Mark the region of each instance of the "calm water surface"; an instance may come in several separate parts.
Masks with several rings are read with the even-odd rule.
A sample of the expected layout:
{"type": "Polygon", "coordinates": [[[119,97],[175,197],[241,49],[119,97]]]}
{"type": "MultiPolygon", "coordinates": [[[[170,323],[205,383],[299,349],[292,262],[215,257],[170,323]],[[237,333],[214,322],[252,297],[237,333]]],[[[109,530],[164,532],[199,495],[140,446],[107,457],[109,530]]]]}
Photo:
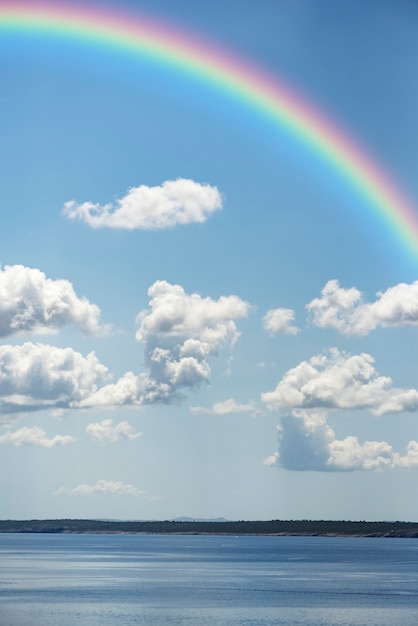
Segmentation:
{"type": "Polygon", "coordinates": [[[166,626],[170,625],[205,626],[418,626],[418,539],[402,539],[196,536],[144,535],[50,535],[0,534],[0,626],[104,626],[117,625],[166,626]]]}

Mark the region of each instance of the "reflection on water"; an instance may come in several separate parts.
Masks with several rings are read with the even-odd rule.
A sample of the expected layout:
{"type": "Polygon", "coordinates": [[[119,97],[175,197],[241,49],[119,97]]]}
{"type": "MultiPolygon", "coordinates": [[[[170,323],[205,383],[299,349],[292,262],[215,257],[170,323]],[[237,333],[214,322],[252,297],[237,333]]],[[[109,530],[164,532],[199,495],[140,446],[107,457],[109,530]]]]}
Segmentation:
{"type": "Polygon", "coordinates": [[[99,626],[133,624],[152,626],[178,625],[209,626],[271,626],[279,624],[286,626],[416,626],[418,610],[418,540],[408,539],[189,536],[135,535],[0,535],[0,626],[99,626]]]}

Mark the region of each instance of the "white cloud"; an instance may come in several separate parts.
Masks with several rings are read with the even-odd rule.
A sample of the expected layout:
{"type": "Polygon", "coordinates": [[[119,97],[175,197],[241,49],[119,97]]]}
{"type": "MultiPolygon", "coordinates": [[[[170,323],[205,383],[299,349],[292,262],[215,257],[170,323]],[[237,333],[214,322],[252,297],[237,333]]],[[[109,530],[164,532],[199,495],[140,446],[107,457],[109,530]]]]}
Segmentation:
{"type": "Polygon", "coordinates": [[[327,463],[329,456],[329,446],[335,436],[333,430],[326,424],[325,414],[317,413],[300,412],[298,415],[284,416],[277,428],[279,441],[279,450],[264,462],[269,465],[277,464],[281,467],[291,470],[312,470],[323,471],[327,469],[327,463]]]}
{"type": "Polygon", "coordinates": [[[411,284],[401,283],[382,292],[377,293],[378,299],[372,303],[364,303],[362,293],[354,287],[347,289],[341,288],[337,280],[330,280],[323,289],[321,298],[314,299],[306,307],[311,314],[315,325],[322,328],[332,328],[346,335],[365,335],[378,327],[395,327],[418,324],[418,281],[411,284]]]}
{"type": "Polygon", "coordinates": [[[235,296],[221,296],[217,301],[209,297],[204,298],[197,293],[187,294],[181,286],[158,280],[149,288],[150,309],[141,312],[137,319],[138,329],[136,335],[137,340],[144,343],[148,372],[135,377],[132,372],[128,372],[114,384],[107,385],[99,390],[90,398],[83,401],[82,406],[167,403],[180,398],[183,390],[192,389],[205,382],[209,382],[211,373],[208,358],[217,355],[224,346],[232,346],[239,336],[235,320],[246,316],[250,307],[248,303],[235,296]]]}
{"type": "Polygon", "coordinates": [[[145,404],[170,403],[173,399],[173,389],[167,384],[150,379],[147,374],[136,375],[132,372],[127,372],[115,383],[108,384],[100,388],[79,403],[79,408],[104,407],[134,405],[140,406],[145,404]]]}
{"type": "Polygon", "coordinates": [[[215,403],[212,408],[212,413],[219,415],[223,415],[235,413],[243,413],[247,412],[255,414],[260,412],[260,410],[257,406],[255,402],[244,403],[239,403],[235,400],[231,398],[224,401],[215,403]]]}
{"type": "Polygon", "coordinates": [[[239,336],[235,320],[247,316],[249,309],[249,304],[236,296],[222,296],[217,300],[194,293],[188,295],[180,285],[172,285],[165,281],[157,281],[149,288],[150,309],[141,312],[137,317],[138,329],[136,335],[137,340],[144,343],[149,371],[150,380],[154,380],[158,387],[162,386],[164,397],[167,393],[176,395],[178,391],[184,388],[193,388],[203,382],[209,382],[211,372],[208,357],[217,355],[221,348],[228,345],[233,346],[239,336]]]}
{"type": "Polygon", "coordinates": [[[113,443],[118,441],[121,439],[133,440],[142,436],[142,432],[135,432],[133,426],[126,421],[122,421],[115,425],[113,425],[112,419],[105,419],[97,423],[90,423],[86,428],[86,432],[91,439],[97,442],[105,444],[106,443],[113,443]]]}
{"type": "Polygon", "coordinates": [[[24,427],[14,432],[10,431],[0,436],[0,444],[4,444],[9,443],[16,446],[33,446],[50,447],[66,445],[74,442],[75,438],[68,435],[56,435],[52,438],[48,439],[44,430],[38,427],[24,427]]]}
{"type": "Polygon", "coordinates": [[[172,339],[181,342],[181,356],[195,356],[199,358],[215,352],[225,343],[234,343],[239,335],[233,320],[247,316],[250,307],[248,303],[236,296],[221,296],[217,301],[209,297],[203,298],[199,293],[187,294],[180,285],[173,285],[165,281],[157,281],[147,290],[150,297],[150,310],[142,311],[138,316],[137,321],[139,326],[136,337],[139,341],[149,342],[156,338],[172,339]]]}
{"type": "Polygon", "coordinates": [[[342,440],[335,440],[330,445],[330,456],[327,462],[330,468],[334,468],[344,470],[355,470],[359,469],[368,470],[391,468],[398,466],[400,457],[399,455],[395,454],[391,445],[383,441],[367,441],[363,444],[360,444],[357,437],[353,436],[349,436],[342,440]]]}
{"type": "Polygon", "coordinates": [[[38,269],[29,268],[21,265],[13,265],[0,270],[0,337],[21,333],[47,333],[54,332],[63,326],[69,324],[76,326],[86,333],[92,334],[109,330],[100,326],[100,310],[98,306],[89,302],[86,298],[81,298],[77,296],[71,283],[67,280],[54,280],[46,278],[45,274],[38,269]]]}
{"type": "Polygon", "coordinates": [[[342,440],[337,439],[334,431],[327,423],[325,414],[299,411],[292,415],[283,417],[278,427],[279,450],[265,460],[264,464],[272,466],[276,465],[285,469],[297,471],[342,471],[391,469],[399,467],[410,468],[418,467],[418,442],[409,441],[405,456],[395,452],[391,445],[383,441],[367,441],[361,444],[356,436],[349,436],[342,440]]]}
{"type": "Polygon", "coordinates": [[[95,485],[83,484],[77,486],[72,489],[61,488],[54,492],[54,495],[88,496],[99,496],[128,495],[132,495],[136,496],[144,494],[145,492],[132,485],[124,483],[120,481],[109,481],[101,479],[95,485]]]}
{"type": "Polygon", "coordinates": [[[263,318],[263,327],[271,336],[278,333],[290,335],[295,335],[299,333],[300,329],[292,324],[295,318],[295,313],[292,309],[282,308],[270,309],[263,318]]]}
{"type": "Polygon", "coordinates": [[[232,346],[239,336],[235,320],[246,316],[250,305],[236,296],[222,296],[217,300],[202,297],[198,294],[187,294],[182,287],[158,280],[148,291],[151,298],[149,310],[142,311],[138,317],[137,339],[145,344],[147,371],[138,375],[128,371],[114,383],[104,384],[109,377],[107,368],[100,363],[93,352],[84,357],[70,348],[63,349],[43,344],[26,343],[20,346],[5,345],[0,347],[0,413],[14,413],[45,408],[57,409],[168,403],[181,398],[184,390],[194,388],[204,382],[209,382],[211,371],[208,359],[217,355],[223,347],[232,346]]]}
{"type": "Polygon", "coordinates": [[[275,452],[264,460],[264,464],[268,466],[273,466],[277,465],[278,466],[280,465],[279,458],[279,453],[277,452],[275,452]]]}
{"type": "Polygon", "coordinates": [[[172,228],[179,224],[200,223],[205,222],[212,213],[222,208],[222,198],[217,188],[186,179],[179,179],[164,182],[161,186],[150,187],[143,185],[130,189],[124,197],[116,200],[115,204],[107,204],[103,206],[90,202],[78,203],[73,200],[64,204],[63,214],[70,219],[79,219],[94,228],[109,228],[154,230],[172,228]]]}
{"type": "Polygon", "coordinates": [[[224,401],[213,404],[210,408],[195,406],[191,406],[189,410],[194,414],[210,414],[223,415],[241,413],[246,412],[255,413],[259,413],[259,410],[255,402],[250,402],[245,404],[239,403],[231,398],[224,401]]]}
{"type": "Polygon", "coordinates": [[[327,354],[317,355],[289,370],[273,391],[261,394],[261,399],[272,410],[290,408],[369,409],[376,415],[406,411],[415,411],[418,407],[418,391],[414,389],[399,389],[392,387],[392,378],[379,376],[374,366],[374,359],[368,354],[350,355],[339,352],[335,347],[327,354]]]}
{"type": "Polygon", "coordinates": [[[402,467],[407,467],[409,468],[418,467],[418,442],[411,440],[408,444],[406,450],[406,455],[402,456],[396,454],[396,462],[397,466],[402,467]]]}
{"type": "Polygon", "coordinates": [[[96,391],[98,384],[107,378],[107,368],[100,363],[93,352],[84,357],[70,348],[63,349],[48,345],[28,342],[20,346],[6,345],[0,346],[0,412],[15,412],[33,410],[49,407],[60,408],[72,407],[96,391]]]}

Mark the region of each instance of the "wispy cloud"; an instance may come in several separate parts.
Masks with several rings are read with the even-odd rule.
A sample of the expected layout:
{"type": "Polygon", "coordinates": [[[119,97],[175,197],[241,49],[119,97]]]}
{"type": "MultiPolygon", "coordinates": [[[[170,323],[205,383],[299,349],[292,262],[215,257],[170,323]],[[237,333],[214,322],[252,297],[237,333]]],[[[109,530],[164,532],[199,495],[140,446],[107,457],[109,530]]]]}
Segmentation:
{"type": "Polygon", "coordinates": [[[38,427],[24,427],[14,432],[9,431],[2,435],[0,435],[0,444],[11,444],[15,446],[37,446],[50,448],[51,447],[67,445],[75,441],[74,437],[67,435],[56,435],[51,438],[47,438],[45,431],[38,427]]]}
{"type": "Polygon", "coordinates": [[[189,410],[194,414],[210,414],[223,415],[247,412],[255,414],[261,411],[255,402],[251,402],[242,404],[231,398],[224,401],[215,403],[210,408],[197,406],[191,406],[189,410]]]}
{"type": "Polygon", "coordinates": [[[143,185],[131,188],[125,196],[117,200],[115,204],[107,204],[103,206],[90,202],[78,203],[73,200],[66,203],[63,210],[64,215],[69,219],[79,219],[94,228],[107,228],[152,230],[172,228],[180,224],[200,223],[205,222],[212,213],[222,208],[222,198],[217,188],[207,184],[203,184],[187,179],[178,179],[164,182],[161,186],[150,187],[143,185]]]}
{"type": "Polygon", "coordinates": [[[82,496],[103,496],[126,495],[131,495],[136,496],[143,495],[145,492],[132,485],[124,483],[120,481],[109,481],[101,479],[95,485],[81,484],[71,489],[67,489],[63,487],[54,492],[54,495],[61,496],[61,495],[82,496]]]}
{"type": "Polygon", "coordinates": [[[135,432],[134,428],[126,421],[122,421],[117,424],[113,425],[113,419],[105,419],[100,422],[87,424],[86,433],[92,440],[103,444],[110,443],[114,443],[122,439],[129,440],[134,440],[142,436],[142,432],[135,432]]]}

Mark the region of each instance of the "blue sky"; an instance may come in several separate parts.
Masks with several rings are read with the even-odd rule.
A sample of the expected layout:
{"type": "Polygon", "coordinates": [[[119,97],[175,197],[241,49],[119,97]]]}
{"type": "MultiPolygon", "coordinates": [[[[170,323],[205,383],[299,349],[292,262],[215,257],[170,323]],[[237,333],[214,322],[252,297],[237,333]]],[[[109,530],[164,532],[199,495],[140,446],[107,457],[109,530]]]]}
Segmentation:
{"type": "MultiPolygon", "coordinates": [[[[418,311],[416,260],[360,194],[288,132],[212,86],[114,49],[53,37],[11,32],[2,34],[0,74],[1,269],[0,278],[0,382],[1,518],[101,517],[127,519],[163,519],[179,517],[246,519],[417,519],[415,487],[418,465],[418,387],[416,362],[418,311]]],[[[119,2],[118,10],[153,16],[252,62],[293,87],[358,140],[418,206],[416,166],[418,84],[414,64],[418,50],[418,9],[413,2],[289,1],[119,2]]]]}

